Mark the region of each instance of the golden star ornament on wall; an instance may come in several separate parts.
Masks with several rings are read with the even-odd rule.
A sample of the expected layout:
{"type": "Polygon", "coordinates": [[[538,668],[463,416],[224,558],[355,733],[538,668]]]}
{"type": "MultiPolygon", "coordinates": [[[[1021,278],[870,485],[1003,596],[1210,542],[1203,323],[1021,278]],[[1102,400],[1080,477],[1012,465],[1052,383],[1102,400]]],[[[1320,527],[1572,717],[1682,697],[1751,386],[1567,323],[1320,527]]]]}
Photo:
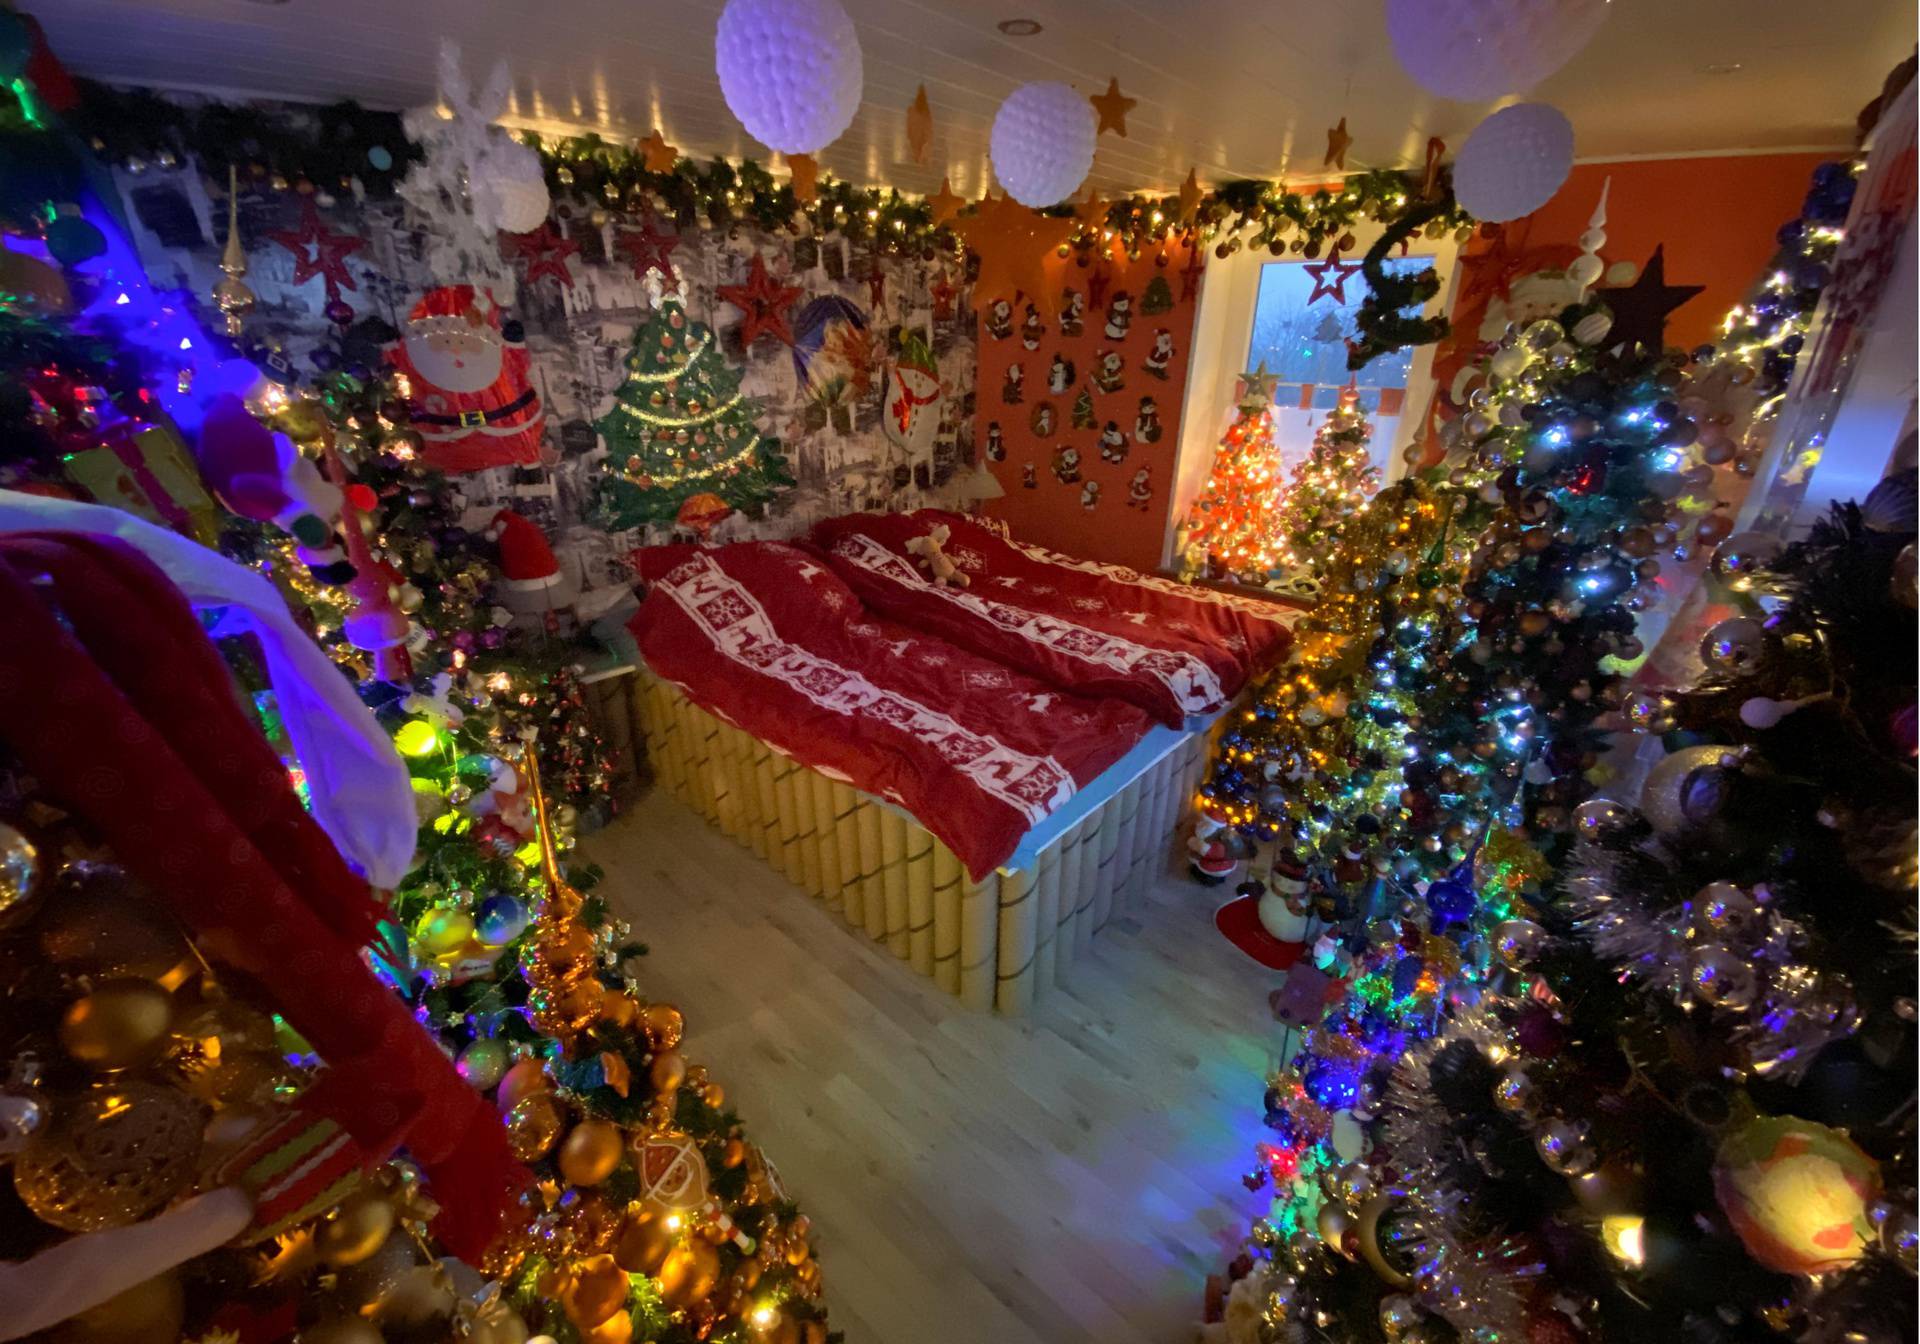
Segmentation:
{"type": "Polygon", "coordinates": [[[1011,303],[1021,294],[1047,319],[1056,313],[1060,286],[1050,282],[1045,271],[1056,250],[1076,231],[1076,219],[1043,216],[1003,195],[983,200],[976,214],[955,220],[952,226],[981,261],[973,291],[976,310],[1003,298],[1011,303]]]}

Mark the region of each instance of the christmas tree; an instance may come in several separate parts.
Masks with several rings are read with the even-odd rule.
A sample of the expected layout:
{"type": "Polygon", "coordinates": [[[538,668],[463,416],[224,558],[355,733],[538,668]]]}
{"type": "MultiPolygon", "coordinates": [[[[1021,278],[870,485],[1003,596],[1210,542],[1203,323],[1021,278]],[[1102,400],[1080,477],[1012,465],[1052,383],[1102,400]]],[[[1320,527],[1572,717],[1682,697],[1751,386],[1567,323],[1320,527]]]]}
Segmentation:
{"type": "Polygon", "coordinates": [[[1309,452],[1296,465],[1278,507],[1276,527],[1280,563],[1294,571],[1321,577],[1348,521],[1378,487],[1379,473],[1368,453],[1372,427],[1360,406],[1357,388],[1351,384],[1340,392],[1337,405],[1320,424],[1309,452]]]}
{"type": "Polygon", "coordinates": [[[1273,514],[1281,471],[1270,408],[1275,377],[1266,373],[1264,361],[1257,371],[1243,374],[1243,392],[1236,419],[1225,434],[1206,484],[1187,520],[1186,547],[1191,572],[1261,584],[1267,579],[1277,557],[1273,514]]]}
{"type": "Polygon", "coordinates": [[[637,329],[625,364],[628,374],[611,409],[596,425],[609,450],[600,498],[609,525],[621,529],[674,522],[685,501],[700,495],[714,495],[735,509],[756,510],[793,482],[777,440],[762,435],[754,423],[754,407],[740,395],[738,376],[725,364],[712,329],[688,317],[680,292],[661,290],[653,276],[657,295],[653,316],[637,329]]]}

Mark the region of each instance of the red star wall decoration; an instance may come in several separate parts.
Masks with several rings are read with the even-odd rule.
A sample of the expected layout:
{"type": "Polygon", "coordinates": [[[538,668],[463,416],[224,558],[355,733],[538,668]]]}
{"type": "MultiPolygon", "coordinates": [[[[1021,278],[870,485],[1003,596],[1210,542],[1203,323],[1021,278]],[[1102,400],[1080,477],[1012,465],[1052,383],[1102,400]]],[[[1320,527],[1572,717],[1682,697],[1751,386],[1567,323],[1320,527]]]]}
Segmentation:
{"type": "Polygon", "coordinates": [[[644,218],[639,229],[623,229],[618,232],[615,245],[631,259],[635,277],[643,279],[649,269],[659,269],[668,285],[677,284],[678,277],[669,255],[681,240],[678,235],[656,231],[654,217],[649,213],[644,218]]]}
{"type": "Polygon", "coordinates": [[[1314,287],[1306,302],[1310,305],[1325,297],[1331,297],[1335,303],[1343,305],[1347,302],[1344,290],[1346,281],[1363,270],[1360,263],[1342,263],[1335,253],[1322,262],[1304,264],[1303,271],[1314,280],[1314,287]]]}
{"type": "Polygon", "coordinates": [[[1201,248],[1190,234],[1186,241],[1187,255],[1181,271],[1182,286],[1180,298],[1184,302],[1194,297],[1199,287],[1200,280],[1205,268],[1205,263],[1201,248]]]}
{"type": "Polygon", "coordinates": [[[1096,262],[1086,282],[1088,309],[1090,313],[1103,309],[1113,278],[1104,262],[1096,262]]]}
{"type": "Polygon", "coordinates": [[[787,312],[803,291],[801,287],[781,285],[768,274],[762,257],[756,252],[745,284],[716,287],[717,298],[739,308],[743,315],[740,331],[743,348],[750,348],[761,334],[771,334],[783,343],[792,346],[793,339],[788,323],[787,312]]]}
{"type": "Polygon", "coordinates": [[[328,303],[339,301],[341,290],[357,290],[357,286],[345,264],[345,258],[363,248],[366,240],[358,236],[331,232],[321,219],[311,197],[302,197],[300,223],[296,229],[272,231],[266,237],[290,252],[296,262],[292,284],[300,285],[317,276],[322,277],[328,303]]]}
{"type": "Polygon", "coordinates": [[[574,280],[567,262],[567,257],[580,253],[579,243],[558,234],[550,220],[542,223],[539,229],[529,233],[505,236],[505,241],[514,254],[527,263],[524,275],[525,281],[530,285],[542,277],[551,277],[567,288],[573,288],[574,280]]]}
{"type": "Polygon", "coordinates": [[[881,265],[877,251],[872,259],[871,268],[865,278],[869,289],[870,299],[870,310],[877,313],[883,308],[887,276],[881,265]]]}

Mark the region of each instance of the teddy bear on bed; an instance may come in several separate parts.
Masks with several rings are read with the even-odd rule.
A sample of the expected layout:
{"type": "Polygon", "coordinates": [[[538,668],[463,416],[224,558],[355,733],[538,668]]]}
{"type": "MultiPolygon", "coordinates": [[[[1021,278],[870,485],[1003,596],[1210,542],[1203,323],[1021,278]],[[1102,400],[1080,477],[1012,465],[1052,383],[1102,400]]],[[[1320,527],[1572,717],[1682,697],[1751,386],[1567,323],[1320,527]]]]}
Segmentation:
{"type": "Polygon", "coordinates": [[[906,547],[928,571],[930,583],[936,586],[944,584],[966,588],[970,582],[969,577],[958,569],[942,550],[950,535],[950,527],[939,523],[924,535],[907,539],[906,547]]]}

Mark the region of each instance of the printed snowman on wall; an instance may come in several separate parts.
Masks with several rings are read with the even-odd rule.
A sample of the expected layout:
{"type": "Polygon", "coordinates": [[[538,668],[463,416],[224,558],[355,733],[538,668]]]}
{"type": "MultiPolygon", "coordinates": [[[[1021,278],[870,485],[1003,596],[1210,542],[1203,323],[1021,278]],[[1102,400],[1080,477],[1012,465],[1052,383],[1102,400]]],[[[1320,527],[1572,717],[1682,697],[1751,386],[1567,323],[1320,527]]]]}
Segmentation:
{"type": "Polygon", "coordinates": [[[990,421],[987,427],[985,453],[987,460],[997,462],[1005,460],[1006,454],[1002,426],[998,421],[990,421]]]}
{"type": "Polygon", "coordinates": [[[1108,419],[1099,437],[1099,447],[1101,459],[1105,462],[1116,464],[1124,462],[1128,453],[1128,438],[1115,421],[1108,419]]]}
{"type": "Polygon", "coordinates": [[[1098,506],[1102,484],[1097,480],[1090,480],[1084,482],[1080,500],[1081,507],[1088,511],[1092,511],[1098,506]]]}
{"type": "Polygon", "coordinates": [[[1140,398],[1134,433],[1136,439],[1145,443],[1155,443],[1161,438],[1162,432],[1157,404],[1153,396],[1149,395],[1140,398]]]}
{"type": "Polygon", "coordinates": [[[1167,329],[1159,327],[1155,332],[1151,349],[1143,361],[1144,372],[1163,381],[1168,378],[1168,368],[1175,354],[1171,332],[1167,329]]]}
{"type": "Polygon", "coordinates": [[[1074,384],[1077,374],[1074,364],[1062,354],[1056,352],[1050,365],[1047,380],[1049,391],[1055,395],[1061,395],[1074,384]]]}
{"type": "Polygon", "coordinates": [[[1104,328],[1106,338],[1113,341],[1123,341],[1127,336],[1133,316],[1132,310],[1133,304],[1132,296],[1125,290],[1115,292],[1109,301],[1104,328]]]}
{"type": "Polygon", "coordinates": [[[1021,330],[1021,341],[1023,348],[1029,351],[1037,351],[1045,334],[1044,324],[1036,307],[1030,303],[1025,306],[1025,314],[1021,330]]]}

